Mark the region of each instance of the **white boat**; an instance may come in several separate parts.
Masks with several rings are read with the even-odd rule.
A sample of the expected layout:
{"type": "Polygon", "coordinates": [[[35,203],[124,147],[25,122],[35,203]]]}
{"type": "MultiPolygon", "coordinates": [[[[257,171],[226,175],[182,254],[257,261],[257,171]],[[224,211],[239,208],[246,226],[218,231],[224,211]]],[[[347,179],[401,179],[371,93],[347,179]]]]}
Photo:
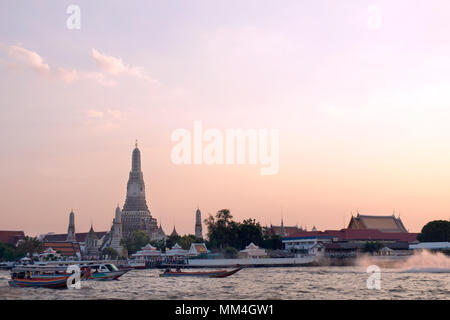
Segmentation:
{"type": "Polygon", "coordinates": [[[121,270],[111,263],[102,263],[100,264],[94,264],[80,265],[80,269],[87,274],[86,276],[87,280],[105,281],[106,280],[116,280],[130,270],[121,270]]]}

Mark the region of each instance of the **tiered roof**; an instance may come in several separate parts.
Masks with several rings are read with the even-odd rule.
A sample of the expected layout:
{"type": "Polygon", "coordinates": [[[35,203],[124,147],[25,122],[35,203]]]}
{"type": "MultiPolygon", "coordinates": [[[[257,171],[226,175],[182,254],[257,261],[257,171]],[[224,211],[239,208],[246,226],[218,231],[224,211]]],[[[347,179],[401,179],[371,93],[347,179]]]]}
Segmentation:
{"type": "Polygon", "coordinates": [[[347,229],[376,229],[383,232],[408,232],[400,218],[395,217],[395,215],[380,216],[374,215],[361,215],[358,213],[356,217],[352,216],[347,229]]]}
{"type": "Polygon", "coordinates": [[[80,247],[78,242],[68,242],[64,241],[58,242],[54,241],[56,242],[44,242],[44,248],[46,249],[51,248],[63,256],[74,257],[81,254],[81,252],[80,247]]]}
{"type": "MultiPolygon", "coordinates": [[[[67,234],[48,234],[50,235],[45,235],[43,239],[44,242],[55,242],[53,241],[59,242],[66,241],[67,237],[67,234]]],[[[76,233],[76,242],[86,242],[86,239],[89,233],[90,232],[85,232],[83,233],[76,233]]],[[[100,239],[109,232],[103,231],[105,232],[94,232],[97,238],[100,239]]]]}

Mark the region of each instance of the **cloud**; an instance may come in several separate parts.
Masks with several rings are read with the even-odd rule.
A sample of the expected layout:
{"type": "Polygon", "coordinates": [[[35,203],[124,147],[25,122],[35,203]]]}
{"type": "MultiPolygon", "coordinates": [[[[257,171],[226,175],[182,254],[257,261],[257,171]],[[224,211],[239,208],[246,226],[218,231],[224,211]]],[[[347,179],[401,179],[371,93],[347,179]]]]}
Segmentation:
{"type": "Polygon", "coordinates": [[[111,109],[109,108],[104,110],[90,109],[85,112],[84,125],[93,129],[98,130],[106,130],[119,128],[121,123],[126,119],[126,113],[115,109],[111,109]]]}
{"type": "Polygon", "coordinates": [[[48,76],[50,73],[50,66],[44,62],[43,58],[40,55],[33,51],[28,50],[22,47],[13,45],[14,46],[9,46],[8,51],[8,55],[11,60],[10,66],[17,67],[21,67],[30,68],[39,74],[48,76]]]}
{"type": "Polygon", "coordinates": [[[124,64],[123,59],[104,54],[95,49],[92,49],[92,56],[95,62],[102,72],[116,76],[117,75],[124,74],[136,77],[152,82],[156,82],[155,80],[146,75],[142,72],[141,68],[124,64]]]}
{"type": "Polygon", "coordinates": [[[114,58],[116,57],[106,55],[101,53],[95,49],[92,50],[92,55],[96,63],[100,69],[104,72],[109,73],[115,75],[117,75],[121,73],[125,73],[129,72],[130,68],[129,66],[124,65],[124,64],[121,58],[114,58]]]}
{"type": "Polygon", "coordinates": [[[62,67],[51,68],[38,53],[17,45],[6,46],[0,43],[0,51],[5,51],[7,54],[7,63],[10,68],[19,69],[28,69],[33,71],[40,76],[46,77],[50,79],[62,81],[66,83],[71,83],[82,80],[92,80],[103,86],[110,87],[117,85],[117,80],[110,77],[124,74],[136,77],[151,82],[157,82],[143,73],[140,67],[134,67],[124,64],[121,58],[106,55],[101,53],[95,49],[92,50],[92,55],[100,71],[81,71],[74,69],[69,70],[62,67]]]}
{"type": "Polygon", "coordinates": [[[90,118],[102,118],[104,116],[104,112],[100,111],[94,110],[91,109],[86,112],[87,117],[90,118]]]}

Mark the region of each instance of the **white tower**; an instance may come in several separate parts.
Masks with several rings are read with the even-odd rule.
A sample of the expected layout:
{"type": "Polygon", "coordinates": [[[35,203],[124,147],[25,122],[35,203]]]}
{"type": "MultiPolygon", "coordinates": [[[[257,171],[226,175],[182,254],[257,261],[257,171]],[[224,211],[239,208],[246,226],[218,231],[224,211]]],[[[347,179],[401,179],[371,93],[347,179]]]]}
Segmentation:
{"type": "Polygon", "coordinates": [[[118,205],[115,212],[115,216],[111,230],[111,248],[115,249],[119,254],[120,255],[124,254],[123,253],[123,248],[120,243],[122,239],[122,213],[119,206],[118,205]]]}

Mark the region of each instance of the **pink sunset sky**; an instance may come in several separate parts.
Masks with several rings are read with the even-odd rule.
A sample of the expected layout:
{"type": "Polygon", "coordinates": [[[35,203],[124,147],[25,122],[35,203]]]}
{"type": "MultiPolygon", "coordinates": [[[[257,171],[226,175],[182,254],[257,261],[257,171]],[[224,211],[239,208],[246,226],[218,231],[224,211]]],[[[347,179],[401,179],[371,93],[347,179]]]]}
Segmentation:
{"type": "Polygon", "coordinates": [[[427,221],[450,218],[450,4],[448,0],[349,1],[264,1],[260,0],[228,1],[22,1],[0,2],[0,230],[23,230],[30,235],[67,232],[69,212],[74,209],[77,232],[87,232],[92,221],[95,231],[109,231],[117,204],[123,206],[134,141],[138,138],[150,211],[168,234],[175,224],[178,233],[193,233],[197,204],[205,218],[223,208],[229,208],[236,219],[254,218],[263,225],[283,223],[321,229],[338,229],[347,224],[352,213],[379,214],[399,214],[409,231],[418,232],[427,221]],[[206,128],[278,129],[280,133],[279,173],[262,177],[259,165],[176,165],[171,161],[172,131],[181,128],[191,130],[196,119],[206,128]],[[66,9],[73,3],[81,9],[81,29],[68,30],[66,9]]]}

